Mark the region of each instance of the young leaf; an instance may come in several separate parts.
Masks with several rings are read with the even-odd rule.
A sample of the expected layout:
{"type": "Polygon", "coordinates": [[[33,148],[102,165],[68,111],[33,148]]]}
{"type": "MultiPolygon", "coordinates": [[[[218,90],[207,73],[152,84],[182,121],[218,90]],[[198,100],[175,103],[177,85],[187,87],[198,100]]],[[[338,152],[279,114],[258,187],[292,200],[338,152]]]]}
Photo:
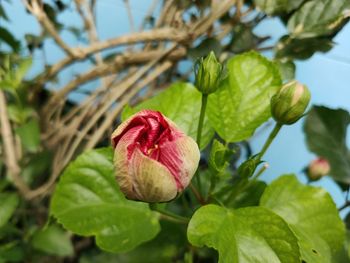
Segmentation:
{"type": "Polygon", "coordinates": [[[17,194],[13,193],[0,193],[0,227],[4,226],[8,221],[11,217],[18,205],[19,201],[17,194]]]}
{"type": "Polygon", "coordinates": [[[298,241],[286,222],[280,217],[267,209],[260,207],[251,207],[234,210],[227,209],[216,205],[207,205],[198,209],[193,216],[188,227],[188,238],[191,243],[196,246],[209,246],[219,251],[219,263],[224,262],[236,263],[241,262],[252,263],[258,262],[281,263],[300,263],[300,255],[298,241]]]}
{"type": "Polygon", "coordinates": [[[266,189],[260,201],[260,205],[270,209],[283,218],[289,225],[298,238],[301,250],[302,258],[305,262],[312,263],[330,263],[332,254],[341,248],[344,240],[344,224],[340,218],[336,207],[330,195],[323,189],[300,184],[294,175],[285,175],[272,182],[266,189]]]}
{"type": "Polygon", "coordinates": [[[350,6],[350,2],[347,0],[311,0],[313,1],[308,1],[298,10],[291,17],[288,22],[288,29],[293,38],[308,38],[322,36],[331,35],[340,30],[343,25],[345,24],[346,20],[349,16],[350,6]]]}
{"type": "Polygon", "coordinates": [[[314,106],[307,116],[304,126],[304,131],[306,134],[306,138],[307,144],[310,150],[320,156],[326,159],[330,162],[331,168],[330,174],[335,180],[343,183],[350,184],[350,152],[346,144],[347,139],[346,138],[347,128],[350,123],[350,115],[347,111],[340,109],[332,109],[321,106],[314,106]]]}
{"type": "Polygon", "coordinates": [[[21,83],[23,79],[29,70],[32,64],[32,59],[30,56],[29,58],[25,58],[21,60],[18,64],[18,66],[16,69],[15,79],[14,81],[16,82],[17,86],[21,83]]]}
{"type": "Polygon", "coordinates": [[[157,214],[149,209],[148,204],[126,200],[120,191],[114,177],[114,172],[112,160],[113,156],[111,148],[104,148],[86,152],[81,155],[66,168],[57,186],[51,202],[51,212],[65,228],[77,234],[85,236],[95,236],[97,245],[104,250],[117,253],[131,250],[143,242],[153,239],[160,230],[157,214]]]}
{"type": "Polygon", "coordinates": [[[232,153],[232,151],[230,150],[221,143],[218,140],[214,139],[211,149],[209,157],[209,167],[214,171],[217,173],[223,173],[226,168],[229,164],[228,160],[232,153]]]}
{"type": "Polygon", "coordinates": [[[68,233],[64,231],[56,225],[52,225],[45,228],[34,233],[33,237],[31,242],[33,247],[36,249],[52,255],[63,256],[68,256],[73,255],[73,247],[68,233]]]}
{"type": "Polygon", "coordinates": [[[259,164],[263,163],[262,162],[258,156],[259,155],[255,155],[253,156],[252,156],[241,164],[238,168],[238,175],[242,178],[248,178],[252,176],[253,176],[254,173],[259,164]]]}
{"type": "MultiPolygon", "coordinates": [[[[159,111],[173,121],[188,135],[195,139],[196,139],[201,103],[201,93],[196,90],[194,86],[188,83],[175,83],[168,88],[150,99],[143,102],[132,108],[128,107],[125,108],[122,114],[123,120],[135,113],[143,109],[150,109],[159,111]]],[[[208,121],[208,117],[205,117],[202,133],[201,148],[202,150],[208,144],[214,135],[214,131],[208,121]]]]}
{"type": "Polygon", "coordinates": [[[271,116],[270,109],[270,98],[281,87],[281,78],[278,70],[274,63],[271,62],[256,52],[250,52],[236,56],[230,59],[227,64],[228,77],[223,81],[221,86],[218,91],[210,95],[208,101],[207,115],[211,124],[221,137],[228,142],[237,142],[249,138],[259,126],[271,116]]]}

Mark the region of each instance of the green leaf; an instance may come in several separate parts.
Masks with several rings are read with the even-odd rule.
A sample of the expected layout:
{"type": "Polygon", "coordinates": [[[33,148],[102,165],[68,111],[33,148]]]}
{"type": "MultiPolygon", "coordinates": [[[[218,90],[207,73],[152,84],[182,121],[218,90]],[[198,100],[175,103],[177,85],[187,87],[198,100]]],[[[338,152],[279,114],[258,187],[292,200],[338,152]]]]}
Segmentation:
{"type": "Polygon", "coordinates": [[[21,142],[25,149],[29,151],[30,152],[35,152],[37,151],[39,146],[40,146],[40,133],[39,124],[37,120],[33,119],[15,129],[17,130],[16,131],[16,132],[20,138],[21,142]]]}
{"type": "Polygon", "coordinates": [[[30,185],[38,180],[40,180],[41,176],[46,176],[50,171],[51,166],[53,157],[52,153],[48,151],[42,151],[31,155],[27,157],[27,161],[25,165],[22,169],[21,172],[21,176],[25,182],[29,185],[30,185]]]}
{"type": "Polygon", "coordinates": [[[45,3],[43,3],[43,10],[46,14],[49,19],[52,23],[56,30],[60,31],[63,27],[63,25],[57,20],[57,16],[59,13],[56,9],[49,4],[45,3]]]}
{"type": "Polygon", "coordinates": [[[32,52],[37,48],[42,48],[44,39],[45,39],[45,35],[35,36],[37,35],[29,34],[25,34],[25,36],[24,37],[27,43],[27,46],[30,52],[32,52]]]}
{"type": "Polygon", "coordinates": [[[9,31],[5,28],[4,27],[0,27],[0,42],[4,42],[5,43],[9,46],[11,47],[14,52],[18,52],[20,48],[20,42],[12,35],[10,31],[9,31]]]}
{"type": "Polygon", "coordinates": [[[14,262],[24,262],[25,254],[25,250],[23,245],[18,243],[17,241],[13,241],[5,244],[1,245],[0,246],[0,261],[1,263],[14,262]]]}
{"type": "MultiPolygon", "coordinates": [[[[173,121],[188,135],[195,139],[196,139],[201,103],[201,93],[192,85],[188,83],[175,83],[165,90],[153,97],[132,108],[128,107],[125,108],[122,114],[123,120],[135,113],[143,109],[150,109],[159,111],[173,121]]],[[[205,148],[212,138],[214,134],[214,131],[209,122],[207,117],[205,117],[202,133],[201,145],[201,149],[205,148]]]]}
{"type": "Polygon", "coordinates": [[[291,17],[288,22],[288,29],[290,33],[293,38],[307,38],[314,37],[331,35],[340,30],[340,29],[345,23],[347,19],[350,15],[350,2],[347,0],[311,0],[313,1],[308,1],[298,10],[291,17]]]}
{"type": "Polygon", "coordinates": [[[9,19],[1,3],[0,4],[0,18],[2,18],[7,21],[9,21],[9,19]]]}
{"type": "Polygon", "coordinates": [[[158,214],[150,210],[147,204],[133,201],[126,200],[124,196],[120,191],[114,177],[114,172],[112,160],[113,153],[111,148],[102,148],[104,149],[92,150],[84,153],[68,166],[61,177],[52,199],[51,206],[51,212],[65,228],[77,234],[84,236],[95,236],[97,245],[104,250],[117,253],[124,252],[134,249],[138,245],[155,237],[160,229],[158,218],[158,214]]]}
{"type": "Polygon", "coordinates": [[[56,225],[52,225],[45,228],[34,233],[31,242],[33,247],[36,249],[52,255],[62,256],[69,256],[73,255],[74,251],[70,238],[68,233],[64,231],[56,225]]]}
{"type": "Polygon", "coordinates": [[[295,71],[296,67],[293,61],[287,60],[289,61],[285,61],[277,60],[275,61],[279,69],[281,77],[282,77],[283,81],[289,81],[294,79],[295,77],[295,71]]]}
{"type": "Polygon", "coordinates": [[[0,81],[0,88],[3,89],[12,90],[10,89],[15,89],[21,86],[22,81],[25,75],[28,71],[31,66],[32,61],[31,58],[24,58],[26,59],[22,59],[16,64],[10,64],[8,69],[5,73],[5,74],[0,81]]]}
{"type": "Polygon", "coordinates": [[[32,63],[32,58],[29,57],[29,58],[22,59],[18,64],[17,69],[16,67],[16,72],[15,76],[16,78],[15,80],[18,86],[20,84],[27,73],[31,67],[32,63]]]}
{"type": "Polygon", "coordinates": [[[16,193],[0,193],[0,227],[4,226],[9,220],[17,207],[19,203],[19,199],[16,193]]]}
{"type": "Polygon", "coordinates": [[[214,93],[209,96],[207,114],[211,124],[221,137],[228,142],[237,142],[249,138],[259,126],[271,116],[270,109],[270,99],[281,86],[281,80],[277,66],[256,52],[249,52],[234,57],[229,60],[227,64],[228,77],[222,83],[219,89],[214,93]]]}
{"type": "Polygon", "coordinates": [[[350,232],[348,231],[346,231],[346,236],[345,241],[343,247],[333,258],[333,259],[332,263],[349,263],[350,261],[350,232]]]}
{"type": "Polygon", "coordinates": [[[320,52],[324,53],[329,51],[333,47],[334,43],[333,43],[331,38],[325,37],[320,37],[301,39],[295,39],[288,36],[283,36],[275,47],[275,53],[276,58],[283,59],[297,59],[304,60],[309,58],[316,52],[320,52]]]}
{"type": "Polygon", "coordinates": [[[232,32],[233,33],[232,38],[229,44],[228,45],[230,50],[235,53],[241,53],[255,48],[259,43],[261,41],[259,37],[254,34],[253,29],[252,27],[244,23],[239,23],[233,27],[232,32]]]}
{"type": "Polygon", "coordinates": [[[222,47],[220,41],[214,38],[207,38],[200,43],[200,44],[193,48],[190,48],[188,51],[188,55],[192,60],[196,60],[202,57],[207,56],[213,50],[217,58],[218,57],[219,57],[222,51],[222,47]]]}
{"type": "Polygon", "coordinates": [[[269,15],[274,15],[279,14],[288,13],[298,8],[305,0],[254,0],[256,6],[264,12],[269,15]]]}
{"type": "Polygon", "coordinates": [[[283,218],[289,225],[298,238],[301,250],[302,258],[306,263],[323,263],[331,261],[331,255],[341,248],[344,240],[344,225],[340,218],[336,207],[330,195],[324,189],[304,185],[298,182],[295,176],[291,175],[285,175],[272,182],[266,189],[260,201],[260,205],[270,209],[283,218]]]}
{"type": "MultiPolygon", "coordinates": [[[[10,239],[8,238],[11,237],[11,239],[15,239],[15,237],[21,238],[23,234],[23,233],[21,229],[16,227],[12,222],[8,222],[8,223],[1,227],[0,228],[0,240],[6,239],[10,239]]],[[[16,223],[15,221],[14,223],[16,223]]],[[[19,227],[21,227],[20,225],[19,227]]]]}
{"type": "Polygon", "coordinates": [[[22,124],[27,121],[28,118],[35,115],[35,112],[33,108],[28,107],[24,107],[17,104],[9,104],[7,107],[8,112],[9,116],[10,119],[18,124],[22,124]]]}
{"type": "Polygon", "coordinates": [[[193,216],[188,227],[188,238],[191,243],[196,246],[209,246],[219,251],[219,262],[228,262],[232,263],[241,262],[254,262],[285,263],[300,262],[300,254],[297,239],[285,221],[277,215],[267,209],[260,207],[251,207],[234,210],[230,210],[216,205],[207,205],[198,209],[193,216]]]}
{"type": "Polygon", "coordinates": [[[226,203],[227,206],[237,208],[251,206],[258,206],[259,204],[260,199],[267,185],[265,182],[255,180],[251,180],[247,185],[244,190],[237,194],[233,200],[228,200],[230,201],[226,203]]]}
{"type": "Polygon", "coordinates": [[[211,149],[209,157],[209,167],[214,171],[217,173],[221,173],[225,171],[225,170],[229,164],[229,159],[232,154],[232,151],[230,150],[221,143],[218,140],[214,139],[211,149]]]}
{"type": "Polygon", "coordinates": [[[254,173],[259,164],[263,163],[262,162],[259,157],[258,155],[254,155],[252,156],[241,164],[238,168],[238,175],[242,178],[248,178],[252,176],[253,176],[254,173]]]}
{"type": "Polygon", "coordinates": [[[80,259],[79,263],[94,263],[98,262],[102,263],[106,262],[111,263],[157,263],[159,262],[172,263],[174,258],[178,258],[183,252],[188,244],[184,227],[181,225],[163,221],[161,225],[162,230],[156,238],[148,242],[141,245],[132,251],[125,253],[116,255],[104,253],[94,253],[90,250],[86,251],[80,259]]]}
{"type": "Polygon", "coordinates": [[[304,131],[306,134],[306,140],[309,149],[317,155],[326,159],[330,162],[331,169],[330,174],[335,180],[343,183],[350,184],[350,152],[346,144],[346,140],[347,128],[350,123],[350,115],[347,111],[340,109],[332,109],[321,106],[314,106],[308,114],[304,124],[304,131]]]}

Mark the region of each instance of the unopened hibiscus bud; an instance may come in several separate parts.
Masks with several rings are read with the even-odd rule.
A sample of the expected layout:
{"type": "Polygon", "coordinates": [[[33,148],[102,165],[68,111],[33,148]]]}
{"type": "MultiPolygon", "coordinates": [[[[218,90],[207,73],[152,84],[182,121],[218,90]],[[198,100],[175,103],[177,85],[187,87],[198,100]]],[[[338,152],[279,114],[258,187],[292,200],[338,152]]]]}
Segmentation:
{"type": "Polygon", "coordinates": [[[119,184],[121,190],[128,199],[137,200],[148,202],[165,202],[173,199],[188,186],[198,166],[200,155],[199,149],[195,141],[190,137],[185,134],[171,121],[165,117],[159,112],[148,110],[143,110],[132,116],[120,125],[113,133],[111,138],[114,149],[114,160],[116,179],[119,184]]]}
{"type": "Polygon", "coordinates": [[[307,169],[306,173],[310,180],[313,181],[318,180],[329,173],[330,171],[330,166],[329,162],[325,159],[321,158],[317,158],[310,163],[307,169]]]}
{"type": "Polygon", "coordinates": [[[198,59],[195,65],[195,85],[198,90],[202,93],[207,95],[216,91],[219,85],[219,83],[222,78],[223,67],[217,60],[213,51],[211,51],[207,57],[198,59]]]}
{"type": "Polygon", "coordinates": [[[276,121],[281,124],[292,124],[299,120],[303,115],[309,103],[310,99],[310,93],[307,87],[303,85],[296,81],[292,81],[285,84],[281,89],[281,90],[274,95],[271,100],[271,112],[273,117],[276,121]]]}

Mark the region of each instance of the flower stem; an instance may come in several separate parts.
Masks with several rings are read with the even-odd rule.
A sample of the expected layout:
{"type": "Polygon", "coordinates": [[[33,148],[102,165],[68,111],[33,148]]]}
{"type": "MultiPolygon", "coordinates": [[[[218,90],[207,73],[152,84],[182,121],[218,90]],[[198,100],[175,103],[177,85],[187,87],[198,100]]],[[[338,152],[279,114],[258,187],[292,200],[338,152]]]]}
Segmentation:
{"type": "MultiPolygon", "coordinates": [[[[202,96],[201,105],[200,114],[197,131],[197,141],[196,139],[199,148],[200,148],[201,142],[202,132],[205,114],[207,104],[208,94],[203,94],[202,92],[202,96]]],[[[193,190],[197,190],[193,187],[191,188],[199,201],[203,199],[200,193],[201,191],[201,182],[198,170],[197,171],[195,175],[197,182],[197,184],[199,191],[193,191],[193,190]],[[199,196],[201,198],[198,198],[198,194],[199,196]]]]}
{"type": "Polygon", "coordinates": [[[203,125],[204,121],[205,114],[207,103],[208,95],[206,94],[202,94],[202,98],[200,114],[198,126],[197,133],[197,141],[198,147],[200,147],[202,132],[203,125]]]}
{"type": "Polygon", "coordinates": [[[278,123],[276,123],[268,138],[265,143],[262,149],[258,155],[258,160],[262,160],[261,159],[269,147],[276,136],[280,130],[282,126],[282,124],[278,123]]]}
{"type": "MultiPolygon", "coordinates": [[[[203,205],[205,204],[205,200],[204,199],[200,193],[191,182],[189,185],[189,187],[193,193],[198,202],[203,205]]],[[[197,179],[199,178],[199,174],[197,174],[197,179]]]]}
{"type": "Polygon", "coordinates": [[[188,224],[189,220],[188,218],[180,216],[169,211],[162,209],[158,207],[157,203],[152,203],[151,205],[150,203],[150,208],[155,211],[156,211],[161,214],[161,216],[160,218],[173,222],[183,224],[188,224]]]}

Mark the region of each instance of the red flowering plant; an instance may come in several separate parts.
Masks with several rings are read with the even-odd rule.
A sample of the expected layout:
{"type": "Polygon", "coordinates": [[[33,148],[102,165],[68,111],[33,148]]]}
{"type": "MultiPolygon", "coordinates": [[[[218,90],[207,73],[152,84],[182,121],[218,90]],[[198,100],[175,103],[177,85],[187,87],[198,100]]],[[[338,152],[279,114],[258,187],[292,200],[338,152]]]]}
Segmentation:
{"type": "MultiPolygon", "coordinates": [[[[350,19],[350,0],[220,0],[202,1],[192,0],[160,1],[14,0],[0,1],[0,262],[159,263],[341,263],[350,262],[350,166],[349,133],[350,115],[348,111],[309,104],[312,96],[307,86],[300,82],[299,60],[307,60],[316,53],[327,52],[346,38],[337,35],[350,19]],[[299,146],[304,138],[308,148],[315,156],[303,154],[304,149],[299,146]],[[302,125],[305,138],[294,133],[302,125]],[[332,196],[320,186],[332,187],[332,196]],[[277,173],[278,168],[289,174],[277,173]],[[29,24],[22,28],[24,19],[29,24]]],[[[313,91],[329,77],[318,74],[303,74],[313,91]]],[[[337,96],[338,76],[332,76],[332,85],[328,85],[332,104],[337,96]]]]}
{"type": "MultiPolygon", "coordinates": [[[[179,246],[167,257],[156,252],[154,262],[168,262],[177,257],[183,260],[191,259],[194,263],[209,260],[224,262],[324,262],[328,262],[342,251],[344,228],[336,207],[329,195],[324,190],[300,183],[294,175],[283,175],[268,185],[259,178],[268,166],[263,156],[283,126],[293,124],[304,116],[310,97],[307,87],[294,80],[283,84],[275,63],[252,51],[229,59],[224,68],[212,52],[197,63],[196,87],[188,83],[177,83],[153,97],[133,107],[127,106],[122,115],[122,121],[110,135],[112,147],[86,152],[68,167],[59,182],[51,203],[52,215],[66,228],[80,235],[95,236],[97,245],[104,250],[116,253],[132,251],[127,255],[136,255],[155,246],[166,250],[171,243],[179,246]],[[261,150],[237,165],[241,142],[251,137],[255,130],[272,116],[276,122],[261,150]],[[325,214],[332,224],[327,225],[327,231],[322,233],[325,220],[320,214],[325,214]],[[163,241],[165,236],[169,238],[168,242],[163,241]]],[[[311,164],[308,170],[309,176],[331,173],[330,164],[326,167],[318,161],[311,164]]]]}

